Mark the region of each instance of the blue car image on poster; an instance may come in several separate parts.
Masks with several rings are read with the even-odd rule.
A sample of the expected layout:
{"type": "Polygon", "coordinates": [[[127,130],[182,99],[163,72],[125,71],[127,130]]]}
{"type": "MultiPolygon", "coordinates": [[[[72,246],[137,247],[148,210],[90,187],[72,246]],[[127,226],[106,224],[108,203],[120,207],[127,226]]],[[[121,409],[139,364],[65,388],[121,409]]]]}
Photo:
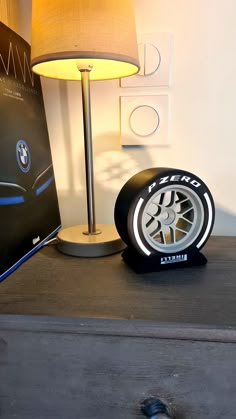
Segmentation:
{"type": "Polygon", "coordinates": [[[0,225],[1,229],[0,252],[0,281],[3,279],[44,244],[47,240],[55,235],[61,225],[53,167],[44,106],[40,78],[30,71],[30,45],[5,25],[0,22],[0,225]]]}

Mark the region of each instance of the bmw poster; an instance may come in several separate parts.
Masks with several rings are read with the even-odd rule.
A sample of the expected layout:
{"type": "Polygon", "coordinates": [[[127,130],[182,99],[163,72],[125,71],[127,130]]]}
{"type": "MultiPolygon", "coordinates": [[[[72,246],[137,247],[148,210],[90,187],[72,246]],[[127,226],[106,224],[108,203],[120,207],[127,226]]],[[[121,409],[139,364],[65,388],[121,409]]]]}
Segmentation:
{"type": "Polygon", "coordinates": [[[2,23],[0,23],[0,281],[8,275],[36,251],[50,238],[54,236],[60,227],[60,217],[48,134],[40,80],[39,76],[32,73],[30,69],[30,47],[27,42],[2,23]]]}

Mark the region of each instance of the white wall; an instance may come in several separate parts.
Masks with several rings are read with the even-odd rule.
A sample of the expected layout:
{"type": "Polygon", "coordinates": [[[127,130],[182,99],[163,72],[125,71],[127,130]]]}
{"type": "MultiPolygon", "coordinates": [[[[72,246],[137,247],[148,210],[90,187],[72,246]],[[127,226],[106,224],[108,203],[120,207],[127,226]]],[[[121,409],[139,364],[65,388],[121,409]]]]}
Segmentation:
{"type": "MultiPolygon", "coordinates": [[[[119,132],[119,95],[129,94],[129,89],[120,89],[118,81],[93,82],[91,87],[93,123],[96,203],[97,211],[97,222],[113,222],[113,208],[117,194],[124,183],[133,174],[148,167],[159,166],[175,167],[191,171],[202,178],[207,184],[213,195],[217,209],[214,234],[236,235],[236,171],[235,167],[236,145],[235,105],[236,95],[236,57],[235,50],[236,28],[235,24],[236,0],[134,0],[137,28],[139,33],[170,32],[174,34],[171,86],[169,90],[171,105],[171,115],[169,124],[170,146],[165,148],[161,147],[131,148],[122,149],[120,145],[119,132]]],[[[84,186],[83,140],[80,82],[61,82],[54,80],[42,79],[47,117],[63,226],[86,222],[86,206],[84,186]]],[[[19,0],[20,10],[20,34],[30,41],[30,0],[19,0]]],[[[160,88],[149,88],[148,92],[152,94],[168,91],[160,88]]],[[[137,88],[136,93],[143,92],[137,88]]]]}

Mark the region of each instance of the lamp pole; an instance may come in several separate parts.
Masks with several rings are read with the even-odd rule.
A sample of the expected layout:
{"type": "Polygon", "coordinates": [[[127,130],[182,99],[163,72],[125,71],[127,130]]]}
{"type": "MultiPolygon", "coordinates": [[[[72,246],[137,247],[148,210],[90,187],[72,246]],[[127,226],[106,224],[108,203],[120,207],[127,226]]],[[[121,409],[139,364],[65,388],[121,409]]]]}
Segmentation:
{"type": "Polygon", "coordinates": [[[86,179],[87,201],[88,230],[83,233],[89,235],[99,234],[101,230],[96,230],[95,208],[94,189],[93,159],[92,138],[91,113],[90,88],[90,71],[92,70],[92,66],[87,66],[83,68],[77,67],[81,74],[82,90],[83,119],[84,135],[84,143],[85,161],[86,179]]]}
{"type": "Polygon", "coordinates": [[[125,245],[118,234],[114,225],[104,224],[98,224],[98,229],[96,225],[95,214],[94,183],[93,164],[92,130],[91,121],[90,88],[90,73],[92,69],[91,65],[76,66],[81,75],[82,89],[83,120],[84,136],[84,150],[86,179],[87,217],[88,221],[87,225],[81,225],[69,227],[61,230],[58,234],[58,248],[61,252],[69,255],[85,257],[98,257],[116,253],[124,249],[125,245]]]}

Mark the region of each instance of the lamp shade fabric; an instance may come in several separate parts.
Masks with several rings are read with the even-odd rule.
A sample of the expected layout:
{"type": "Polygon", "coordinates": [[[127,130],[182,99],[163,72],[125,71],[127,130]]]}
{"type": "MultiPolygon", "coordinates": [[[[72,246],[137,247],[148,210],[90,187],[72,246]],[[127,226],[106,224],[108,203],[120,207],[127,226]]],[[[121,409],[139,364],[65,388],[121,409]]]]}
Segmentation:
{"type": "Polygon", "coordinates": [[[100,80],[117,78],[127,76],[138,72],[139,68],[138,53],[133,6],[133,0],[32,0],[32,30],[31,63],[34,72],[47,77],[70,80],[77,80],[81,78],[79,68],[93,67],[90,76],[90,80],[100,80]]]}

